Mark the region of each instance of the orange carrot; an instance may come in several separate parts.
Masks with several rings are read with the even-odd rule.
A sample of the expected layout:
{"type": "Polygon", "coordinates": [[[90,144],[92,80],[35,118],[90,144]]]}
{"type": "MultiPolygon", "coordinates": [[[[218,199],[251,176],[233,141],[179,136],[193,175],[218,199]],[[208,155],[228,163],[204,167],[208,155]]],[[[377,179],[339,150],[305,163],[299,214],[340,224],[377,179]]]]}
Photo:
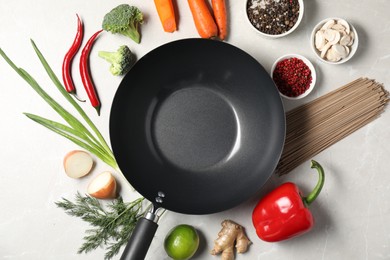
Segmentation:
{"type": "Polygon", "coordinates": [[[188,0],[188,2],[193,18],[195,25],[196,28],[199,34],[202,38],[212,38],[218,36],[218,28],[215,22],[211,13],[208,5],[205,0],[188,0]]]}
{"type": "Polygon", "coordinates": [[[175,13],[173,4],[172,0],[154,0],[155,6],[157,10],[161,23],[165,32],[173,32],[177,30],[177,27],[175,13]]]}
{"type": "Polygon", "coordinates": [[[227,35],[227,17],[226,4],[225,0],[212,0],[212,7],[214,15],[215,20],[218,28],[218,35],[221,40],[224,40],[227,35]]]}

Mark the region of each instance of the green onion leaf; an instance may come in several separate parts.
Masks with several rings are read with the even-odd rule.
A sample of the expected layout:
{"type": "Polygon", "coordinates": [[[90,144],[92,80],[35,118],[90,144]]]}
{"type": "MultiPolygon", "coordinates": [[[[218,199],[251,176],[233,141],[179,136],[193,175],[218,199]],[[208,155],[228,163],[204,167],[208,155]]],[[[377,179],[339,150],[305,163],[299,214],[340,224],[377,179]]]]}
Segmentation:
{"type": "Polygon", "coordinates": [[[53,109],[60,116],[70,125],[68,126],[31,114],[25,114],[31,119],[58,134],[68,139],[79,146],[87,150],[96,156],[116,170],[120,172],[118,165],[110,148],[102,135],[92,121],[83,110],[65,89],[57,77],[54,73],[44,57],[32,40],[31,41],[33,47],[43,66],[56,87],[63,95],[69,103],[71,103],[87,124],[91,128],[95,135],[92,134],[84,124],[73,115],[65,109],[46,92],[39,84],[28,72],[21,68],[17,67],[0,47],[0,54],[9,65],[35,90],[37,94],[41,96],[53,109]]]}

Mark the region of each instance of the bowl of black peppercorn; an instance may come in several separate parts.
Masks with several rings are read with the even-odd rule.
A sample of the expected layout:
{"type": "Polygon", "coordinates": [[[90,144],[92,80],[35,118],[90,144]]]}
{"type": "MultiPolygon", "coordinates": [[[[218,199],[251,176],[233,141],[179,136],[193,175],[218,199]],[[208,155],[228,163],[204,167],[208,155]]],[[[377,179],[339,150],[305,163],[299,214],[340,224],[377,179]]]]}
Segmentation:
{"type": "Polygon", "coordinates": [[[252,28],[261,35],[270,38],[279,38],[290,34],[298,27],[302,19],[304,11],[304,7],[303,0],[246,0],[246,16],[252,28]]]}

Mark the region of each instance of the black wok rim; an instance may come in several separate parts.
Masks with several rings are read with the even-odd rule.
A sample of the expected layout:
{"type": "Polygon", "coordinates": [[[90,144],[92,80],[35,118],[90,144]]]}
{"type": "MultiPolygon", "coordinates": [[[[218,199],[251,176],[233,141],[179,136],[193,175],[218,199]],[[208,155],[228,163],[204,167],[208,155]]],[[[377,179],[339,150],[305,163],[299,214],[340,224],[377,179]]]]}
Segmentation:
{"type": "Polygon", "coordinates": [[[191,214],[206,214],[223,211],[238,205],[258,192],[274,171],[283,149],[285,133],[285,116],[282,101],[272,80],[262,66],[251,56],[235,46],[219,41],[200,39],[185,39],[168,43],[156,48],[141,58],[123,79],[115,95],[111,109],[110,120],[110,139],[115,157],[122,172],[131,185],[144,197],[161,207],[177,212],[191,214]],[[169,59],[168,64],[176,64],[175,60],[179,60],[182,68],[175,68],[176,73],[182,72],[184,78],[188,77],[185,71],[197,69],[211,78],[199,87],[220,93],[238,114],[244,123],[240,125],[243,133],[241,152],[232,160],[204,169],[199,169],[173,164],[161,155],[161,151],[157,149],[151,131],[156,112],[172,93],[177,93],[177,87],[166,92],[166,86],[155,86],[159,81],[153,78],[160,70],[171,71],[171,66],[162,66],[169,59]],[[220,82],[222,70],[227,71],[232,70],[232,75],[228,84],[220,82]],[[215,69],[216,65],[224,67],[218,75],[214,76],[209,71],[215,69]],[[216,81],[217,88],[212,87],[207,83],[212,80],[216,81]],[[207,66],[200,61],[207,60],[207,66]],[[235,75],[236,69],[241,75],[235,75]],[[237,65],[234,60],[241,61],[237,65]]]}

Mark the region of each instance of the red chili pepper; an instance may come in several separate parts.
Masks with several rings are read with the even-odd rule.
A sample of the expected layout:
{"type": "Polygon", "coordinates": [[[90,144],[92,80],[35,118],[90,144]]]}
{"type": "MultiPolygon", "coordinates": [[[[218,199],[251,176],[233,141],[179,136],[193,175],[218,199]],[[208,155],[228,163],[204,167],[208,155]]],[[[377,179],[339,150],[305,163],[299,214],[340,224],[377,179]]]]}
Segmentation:
{"type": "Polygon", "coordinates": [[[319,180],[316,186],[313,190],[307,197],[303,197],[302,193],[296,185],[290,182],[285,183],[281,185],[261,199],[254,209],[252,216],[252,220],[258,236],[263,240],[269,242],[273,242],[285,240],[302,234],[310,230],[314,225],[314,219],[308,207],[318,196],[324,184],[325,177],[323,169],[319,163],[313,160],[311,162],[311,168],[315,168],[319,174],[319,180]]]}
{"type": "Polygon", "coordinates": [[[84,32],[83,28],[83,24],[79,16],[76,13],[77,19],[77,32],[73,42],[70,48],[66,54],[63,61],[62,68],[62,75],[65,88],[68,93],[72,94],[80,101],[85,101],[79,99],[76,94],[76,90],[71,74],[71,67],[73,59],[80,47],[82,42],[84,32]]]}
{"type": "Polygon", "coordinates": [[[83,49],[80,58],[79,68],[80,70],[81,79],[90,101],[92,105],[97,111],[98,115],[100,115],[100,110],[101,104],[91,77],[90,75],[89,66],[89,55],[92,48],[94,42],[96,38],[103,30],[99,30],[90,37],[83,49]]]}

